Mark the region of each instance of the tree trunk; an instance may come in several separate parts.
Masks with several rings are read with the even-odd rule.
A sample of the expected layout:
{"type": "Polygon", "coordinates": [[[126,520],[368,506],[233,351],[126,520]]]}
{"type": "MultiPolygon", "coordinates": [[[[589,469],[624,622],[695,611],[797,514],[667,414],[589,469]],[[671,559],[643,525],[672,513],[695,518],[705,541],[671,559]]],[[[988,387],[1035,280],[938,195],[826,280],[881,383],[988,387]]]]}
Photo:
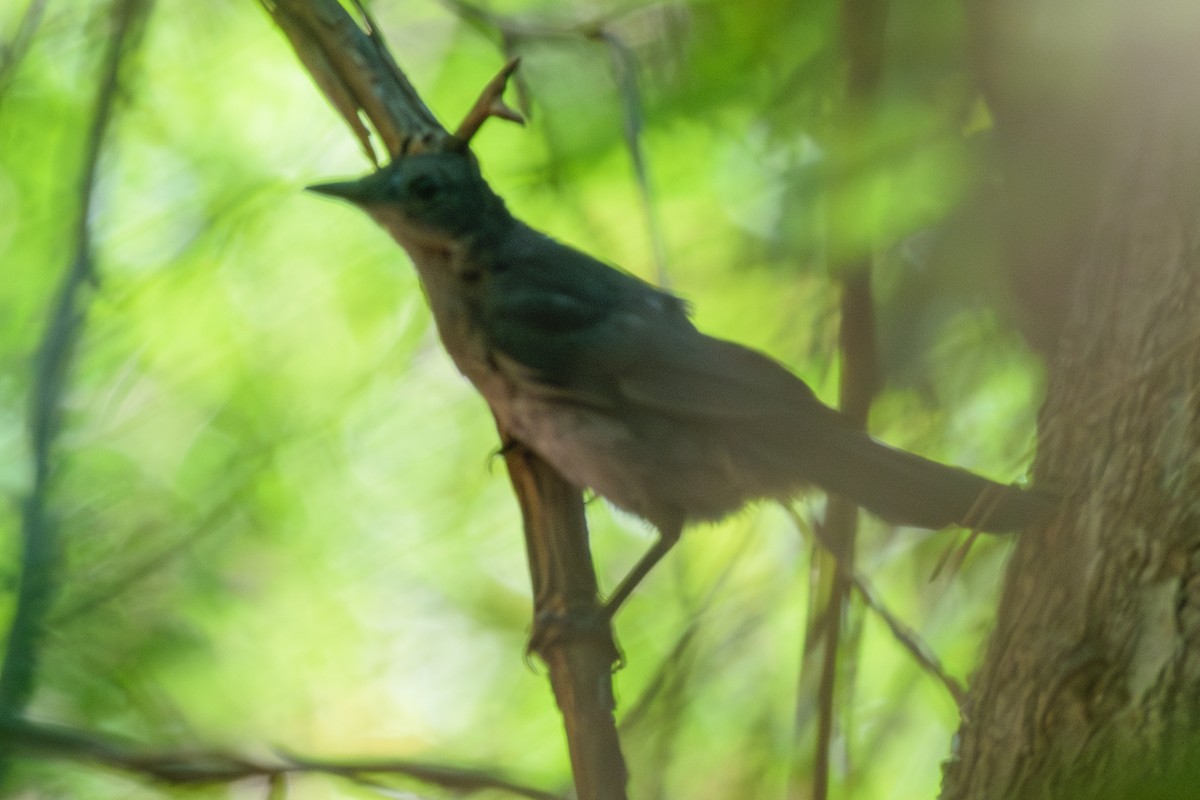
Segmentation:
{"type": "Polygon", "coordinates": [[[1034,312],[1055,322],[1030,336],[1050,355],[1048,395],[1040,421],[1039,482],[1062,493],[1065,502],[1056,522],[1021,536],[1011,562],[994,635],[968,698],[955,750],[945,768],[943,798],[1200,797],[1200,455],[1200,9],[1195,2],[1064,3],[1047,0],[987,1],[972,7],[981,69],[1004,145],[1006,236],[1025,293],[1056,305],[1034,312]]]}

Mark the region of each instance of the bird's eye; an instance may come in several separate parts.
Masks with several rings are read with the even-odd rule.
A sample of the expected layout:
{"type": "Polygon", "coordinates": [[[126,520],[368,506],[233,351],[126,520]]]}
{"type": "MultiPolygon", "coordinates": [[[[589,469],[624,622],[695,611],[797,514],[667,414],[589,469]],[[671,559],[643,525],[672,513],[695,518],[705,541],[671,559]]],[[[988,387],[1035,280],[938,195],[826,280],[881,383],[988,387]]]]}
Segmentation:
{"type": "Polygon", "coordinates": [[[425,201],[429,201],[435,198],[440,192],[440,187],[438,182],[433,178],[427,175],[416,175],[408,181],[407,188],[409,194],[419,200],[425,201]]]}

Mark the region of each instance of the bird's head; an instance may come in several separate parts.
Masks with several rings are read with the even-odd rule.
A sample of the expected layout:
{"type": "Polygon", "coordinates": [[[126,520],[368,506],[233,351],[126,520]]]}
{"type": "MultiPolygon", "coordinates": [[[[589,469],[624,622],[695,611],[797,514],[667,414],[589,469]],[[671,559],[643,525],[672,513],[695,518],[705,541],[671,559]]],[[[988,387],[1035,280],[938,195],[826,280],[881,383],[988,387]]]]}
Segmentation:
{"type": "Polygon", "coordinates": [[[476,161],[470,153],[446,151],[402,156],[378,171],[353,181],[319,184],[307,188],[312,191],[346,200],[363,209],[402,243],[434,244],[442,240],[455,241],[475,238],[511,220],[502,200],[490,189],[480,172],[476,161]]]}

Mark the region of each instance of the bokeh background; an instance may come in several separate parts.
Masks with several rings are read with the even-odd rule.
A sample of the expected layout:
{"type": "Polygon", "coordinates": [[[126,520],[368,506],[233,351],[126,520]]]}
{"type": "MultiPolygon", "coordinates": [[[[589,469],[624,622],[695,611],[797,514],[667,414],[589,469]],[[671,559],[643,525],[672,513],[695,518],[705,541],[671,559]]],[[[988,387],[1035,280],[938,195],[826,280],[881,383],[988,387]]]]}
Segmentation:
{"type": "MultiPolygon", "coordinates": [[[[318,757],[410,757],[493,770],[556,791],[570,785],[564,738],[544,674],[523,656],[531,609],[519,520],[487,409],[441,351],[415,276],[402,252],[362,214],[301,191],[305,184],[362,173],[370,166],[260,6],[248,0],[158,0],[122,73],[122,89],[88,214],[99,272],[61,401],[64,421],[54,441],[48,507],[62,543],[28,715],[169,749],[211,746],[267,757],[276,748],[318,757]]],[[[832,402],[837,386],[838,263],[849,253],[873,256],[884,388],[873,409],[871,431],[888,442],[1007,481],[1021,477],[1030,459],[1041,369],[1012,327],[991,225],[990,120],[971,75],[959,2],[899,0],[890,6],[881,92],[854,139],[843,136],[843,65],[836,2],[493,2],[484,17],[429,0],[386,0],[373,10],[398,59],[437,114],[452,127],[509,52],[519,53],[528,127],[490,121],[475,142],[485,173],[517,214],[541,229],[687,297],[702,329],[770,352],[832,402]]],[[[719,798],[803,797],[814,729],[812,688],[801,675],[813,542],[781,508],[766,505],[691,531],[617,618],[627,664],[616,677],[634,797],[719,798]]],[[[0,483],[0,622],[11,618],[21,571],[21,507],[33,484],[28,424],[36,353],[56,289],[74,253],[82,167],[102,56],[111,32],[110,2],[46,3],[26,54],[0,72],[0,483]]],[[[836,741],[835,792],[879,800],[934,796],[958,719],[952,697],[902,649],[875,615],[856,606],[850,613],[836,741]]],[[[981,539],[960,568],[932,578],[937,561],[963,534],[900,530],[866,521],[858,566],[960,680],[967,680],[989,629],[1008,542],[981,539]]],[[[45,758],[13,763],[5,790],[20,798],[151,798],[174,791],[110,771],[45,758]]],[[[653,539],[648,527],[593,501],[588,510],[602,583],[610,588],[653,539]]],[[[290,780],[288,798],[377,797],[344,780],[315,776],[290,780]]],[[[261,781],[187,791],[198,797],[265,797],[261,781]]],[[[30,4],[0,3],[0,41],[11,43],[30,4]]],[[[821,517],[822,498],[798,501],[801,518],[821,517]]],[[[414,782],[402,797],[453,796],[414,782]]]]}

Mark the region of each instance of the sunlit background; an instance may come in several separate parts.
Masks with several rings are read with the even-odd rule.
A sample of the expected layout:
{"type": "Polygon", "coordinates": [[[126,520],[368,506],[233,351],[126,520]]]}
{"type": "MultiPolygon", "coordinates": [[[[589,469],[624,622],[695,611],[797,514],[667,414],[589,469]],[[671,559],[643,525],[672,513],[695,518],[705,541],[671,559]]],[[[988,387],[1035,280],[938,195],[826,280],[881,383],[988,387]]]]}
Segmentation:
{"type": "MultiPolygon", "coordinates": [[[[66,416],[54,449],[50,504],[64,547],[29,715],[164,748],[217,747],[256,756],[405,757],[493,770],[555,792],[571,782],[560,718],[540,667],[523,656],[531,608],[520,523],[486,407],[441,351],[415,276],[402,252],[362,214],[301,191],[307,183],[364,173],[369,163],[261,7],[248,0],[159,0],[125,80],[89,217],[100,272],[63,400],[66,416]]],[[[475,142],[486,176],[526,222],[685,296],[702,330],[753,345],[783,361],[831,403],[836,395],[838,295],[830,264],[846,253],[873,253],[885,387],[873,410],[872,432],[891,443],[1007,481],[1026,471],[1041,380],[1036,362],[1010,327],[988,219],[988,119],[969,71],[959,2],[893,2],[881,93],[862,138],[850,149],[840,137],[841,62],[835,2],[508,3],[490,5],[515,31],[530,125],[489,122],[475,142]],[[604,20],[610,43],[583,35],[593,21],[604,20]],[[829,213],[834,194],[852,213],[829,213]]],[[[781,509],[767,505],[692,531],[617,617],[617,633],[628,662],[616,678],[620,714],[639,709],[623,736],[635,798],[783,798],[810,770],[815,711],[811,686],[799,687],[812,544],[781,509]]],[[[54,291],[74,252],[81,166],[108,24],[108,2],[48,3],[31,47],[0,92],[0,472],[5,616],[10,616],[20,565],[21,500],[31,488],[31,456],[26,431],[33,362],[54,291]]],[[[850,612],[833,781],[841,796],[882,800],[934,796],[958,719],[952,698],[870,611],[850,612]]],[[[987,636],[1007,543],[981,539],[960,568],[931,580],[936,562],[963,534],[891,529],[867,522],[858,564],[889,604],[965,682],[987,636]]],[[[505,59],[495,30],[433,0],[385,0],[374,11],[398,59],[439,117],[451,128],[505,59]]],[[[103,769],[48,760],[19,760],[8,780],[16,798],[159,798],[171,790],[103,769]]],[[[601,583],[610,588],[652,540],[652,530],[596,501],[588,506],[601,583]]],[[[305,799],[375,796],[342,779],[296,776],[286,796],[305,799]]],[[[266,797],[262,782],[246,781],[190,796],[266,797]]],[[[8,42],[26,10],[24,1],[0,6],[0,35],[8,42]]],[[[820,497],[797,503],[803,517],[821,516],[820,497]]],[[[412,798],[452,795],[414,782],[412,798]]]]}

